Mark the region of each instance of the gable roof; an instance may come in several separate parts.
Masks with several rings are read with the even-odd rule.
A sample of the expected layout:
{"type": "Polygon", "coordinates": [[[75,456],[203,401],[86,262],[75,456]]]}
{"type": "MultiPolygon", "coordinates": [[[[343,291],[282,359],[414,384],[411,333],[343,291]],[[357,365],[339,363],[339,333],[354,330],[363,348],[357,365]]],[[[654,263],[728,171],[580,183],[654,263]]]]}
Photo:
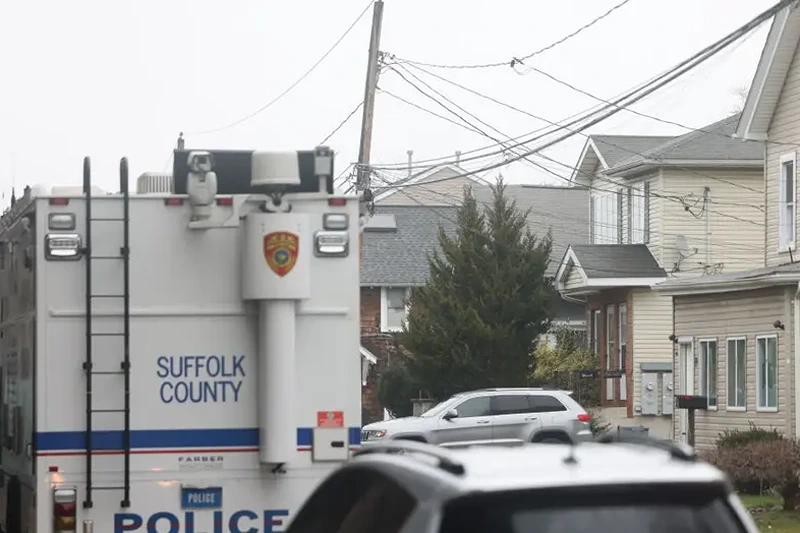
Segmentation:
{"type": "Polygon", "coordinates": [[[589,244],[569,247],[559,265],[555,280],[556,287],[563,292],[582,292],[615,287],[652,286],[663,281],[667,275],[652,255],[647,245],[643,244],[589,244]],[[572,269],[577,269],[582,281],[581,286],[567,290],[566,283],[572,269]]]}
{"type": "Polygon", "coordinates": [[[796,2],[790,4],[775,15],[760,58],[736,132],[737,137],[754,140],[766,140],[768,128],[779,99],[800,39],[800,13],[796,2]]]}
{"type": "Polygon", "coordinates": [[[622,160],[634,154],[641,153],[662,143],[673,137],[666,136],[604,135],[590,135],[587,139],[571,178],[574,182],[579,177],[591,178],[599,164],[602,170],[606,170],[614,166],[622,160]]]}
{"type": "MultiPolygon", "coordinates": [[[[401,191],[407,186],[423,182],[439,173],[446,171],[453,175],[454,180],[462,174],[467,174],[469,171],[455,164],[442,164],[426,170],[414,173],[407,177],[397,181],[389,187],[374,187],[375,201],[380,201],[393,194],[401,191]]],[[[484,184],[480,177],[474,174],[470,174],[464,177],[466,177],[474,182],[484,184]]]]}
{"type": "MultiPolygon", "coordinates": [[[[425,206],[393,206],[377,204],[374,218],[365,227],[363,238],[364,243],[361,272],[361,285],[366,286],[398,286],[422,284],[427,280],[428,272],[427,256],[438,248],[438,233],[440,224],[450,235],[456,228],[457,207],[425,206]],[[393,215],[396,229],[391,231],[387,215],[393,215]]],[[[551,260],[546,275],[554,276],[558,267],[557,259],[562,251],[571,243],[590,243],[589,221],[590,202],[588,189],[580,187],[563,187],[508,185],[505,193],[516,201],[518,208],[524,211],[530,209],[528,224],[532,232],[543,237],[547,231],[551,231],[554,245],[551,260]]],[[[492,191],[487,185],[473,187],[473,193],[477,201],[485,205],[492,201],[492,191]]]]}

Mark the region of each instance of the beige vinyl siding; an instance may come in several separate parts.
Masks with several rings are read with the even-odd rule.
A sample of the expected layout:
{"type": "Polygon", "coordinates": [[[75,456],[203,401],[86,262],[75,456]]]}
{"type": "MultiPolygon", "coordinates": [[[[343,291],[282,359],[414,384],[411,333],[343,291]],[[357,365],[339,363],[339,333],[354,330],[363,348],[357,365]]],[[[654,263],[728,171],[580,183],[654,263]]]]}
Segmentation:
{"type": "Polygon", "coordinates": [[[583,287],[584,281],[579,267],[573,265],[570,270],[564,283],[564,287],[566,290],[578,288],[583,287]]]}
{"type": "Polygon", "coordinates": [[[377,202],[381,205],[434,205],[443,206],[447,205],[454,206],[461,205],[465,186],[482,186],[469,177],[462,177],[452,178],[460,174],[453,169],[444,168],[422,180],[405,188],[400,189],[377,202]]]}
{"type": "Polygon", "coordinates": [[[660,295],[649,289],[636,289],[631,292],[632,302],[632,339],[633,345],[631,351],[632,357],[633,403],[634,409],[641,404],[641,378],[640,365],[644,362],[671,363],[673,346],[669,338],[672,333],[672,298],[660,295]]]}
{"type": "Polygon", "coordinates": [[[770,266],[789,262],[789,253],[779,253],[778,213],[780,173],[780,156],[798,149],[781,143],[796,144],[800,145],[800,67],[796,51],[768,130],[768,142],[766,146],[766,181],[767,185],[766,198],[768,207],[766,217],[767,223],[766,264],[770,266]]]}
{"type": "Polygon", "coordinates": [[[764,195],[763,170],[739,169],[716,170],[712,169],[687,169],[667,168],[662,171],[664,187],[663,214],[663,240],[662,265],[669,273],[680,261],[680,270],[674,274],[680,277],[694,277],[703,274],[703,265],[722,264],[722,272],[735,272],[764,266],[764,214],[762,210],[764,195]],[[681,260],[676,244],[677,235],[684,235],[689,248],[697,249],[697,253],[681,260]],[[703,210],[703,196],[706,186],[709,190],[709,205],[703,210]],[[684,204],[689,205],[693,214],[685,210],[684,204]]]}
{"type": "MultiPolygon", "coordinates": [[[[700,364],[699,339],[717,339],[718,369],[717,383],[718,397],[718,411],[696,411],[696,447],[709,449],[720,433],[727,429],[748,429],[750,421],[760,427],[775,428],[790,435],[794,434],[793,380],[794,372],[791,345],[792,326],[791,307],[792,289],[776,287],[767,289],[719,294],[675,297],[675,334],[680,337],[693,337],[697,370],[700,364]],[[756,412],[756,336],[774,334],[778,335],[778,412],[756,412]],[[727,411],[727,341],[728,337],[746,337],[746,412],[727,411]],[[775,329],[773,323],[780,319],[786,326],[785,330],[775,329]]],[[[682,372],[676,361],[674,379],[678,393],[682,372]]],[[[678,431],[676,415],[675,420],[675,435],[678,431]]],[[[694,383],[697,388],[697,374],[696,370],[694,383]]]]}

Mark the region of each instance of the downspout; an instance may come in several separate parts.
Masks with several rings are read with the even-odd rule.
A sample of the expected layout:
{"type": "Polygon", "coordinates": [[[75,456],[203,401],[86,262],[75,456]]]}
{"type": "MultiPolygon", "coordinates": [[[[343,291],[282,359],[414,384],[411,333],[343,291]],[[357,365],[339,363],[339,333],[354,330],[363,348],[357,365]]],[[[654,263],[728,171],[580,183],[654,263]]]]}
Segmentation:
{"type": "Polygon", "coordinates": [[[793,324],[792,338],[793,352],[792,354],[793,358],[792,363],[794,366],[794,394],[795,398],[794,405],[795,429],[795,435],[800,436],[800,400],[800,364],[797,363],[800,356],[800,349],[798,341],[800,338],[800,281],[794,295],[793,324]]]}

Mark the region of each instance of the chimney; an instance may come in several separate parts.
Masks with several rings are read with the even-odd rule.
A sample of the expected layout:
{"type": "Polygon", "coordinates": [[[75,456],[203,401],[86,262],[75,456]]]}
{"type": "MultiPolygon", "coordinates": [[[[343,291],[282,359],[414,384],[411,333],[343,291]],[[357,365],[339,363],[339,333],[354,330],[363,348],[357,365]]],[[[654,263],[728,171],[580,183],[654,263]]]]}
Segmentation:
{"type": "Polygon", "coordinates": [[[408,175],[409,179],[412,175],[412,172],[413,150],[407,150],[408,162],[408,175]]]}
{"type": "Polygon", "coordinates": [[[458,165],[460,162],[461,152],[460,150],[455,152],[455,163],[458,165]]]}

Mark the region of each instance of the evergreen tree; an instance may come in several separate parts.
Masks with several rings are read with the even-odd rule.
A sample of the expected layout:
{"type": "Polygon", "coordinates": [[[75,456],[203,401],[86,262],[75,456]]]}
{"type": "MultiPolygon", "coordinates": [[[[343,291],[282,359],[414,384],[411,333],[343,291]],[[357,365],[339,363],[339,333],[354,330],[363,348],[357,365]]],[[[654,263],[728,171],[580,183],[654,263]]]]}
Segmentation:
{"type": "Polygon", "coordinates": [[[457,216],[457,229],[451,237],[440,228],[439,241],[441,250],[429,258],[430,277],[426,285],[412,290],[409,315],[402,343],[413,354],[406,362],[408,374],[418,388],[441,400],[456,392],[482,387],[525,386],[533,368],[532,351],[537,338],[548,330],[554,298],[552,283],[544,275],[550,259],[551,235],[539,238],[528,230],[526,220],[528,213],[520,211],[513,200],[505,196],[505,184],[498,178],[491,204],[484,209],[467,189],[457,216]]]}

